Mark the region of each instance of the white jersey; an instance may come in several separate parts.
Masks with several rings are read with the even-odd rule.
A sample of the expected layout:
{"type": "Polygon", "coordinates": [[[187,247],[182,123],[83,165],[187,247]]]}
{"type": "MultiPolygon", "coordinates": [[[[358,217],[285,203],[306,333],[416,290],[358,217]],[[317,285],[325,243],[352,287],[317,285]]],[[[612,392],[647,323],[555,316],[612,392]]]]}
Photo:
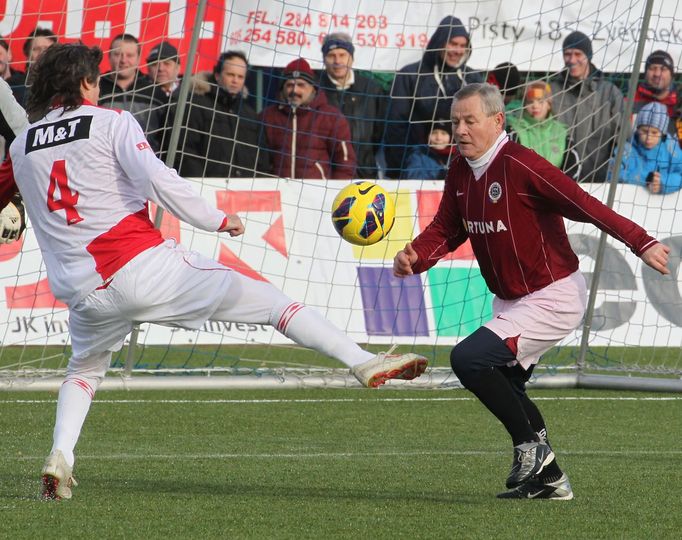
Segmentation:
{"type": "Polygon", "coordinates": [[[50,288],[57,298],[71,307],[109,280],[114,273],[141,252],[164,241],[149,219],[147,201],[153,201],[181,220],[206,231],[218,231],[226,222],[226,216],[194,191],[190,184],[155,156],[137,122],[130,113],[106,109],[85,104],[75,110],[54,109],[16,138],[10,147],[11,167],[4,165],[0,177],[0,191],[5,192],[12,173],[23,198],[45,261],[50,288]]]}

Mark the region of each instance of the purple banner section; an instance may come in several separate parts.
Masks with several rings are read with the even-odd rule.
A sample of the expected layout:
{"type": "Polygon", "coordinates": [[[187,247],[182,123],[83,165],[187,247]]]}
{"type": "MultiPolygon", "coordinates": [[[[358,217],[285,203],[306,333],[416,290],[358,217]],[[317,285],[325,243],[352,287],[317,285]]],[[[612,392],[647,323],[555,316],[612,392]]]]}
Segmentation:
{"type": "Polygon", "coordinates": [[[418,275],[408,277],[404,279],[395,278],[390,267],[358,267],[358,275],[361,288],[361,294],[367,334],[381,336],[429,336],[427,316],[424,303],[424,291],[421,279],[418,275]]]}

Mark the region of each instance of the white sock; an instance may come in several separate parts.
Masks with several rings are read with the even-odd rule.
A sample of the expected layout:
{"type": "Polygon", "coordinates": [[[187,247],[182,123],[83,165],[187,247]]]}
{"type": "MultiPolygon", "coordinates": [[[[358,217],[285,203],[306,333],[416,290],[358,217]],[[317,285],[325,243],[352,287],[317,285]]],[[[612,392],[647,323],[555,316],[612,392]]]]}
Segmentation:
{"type": "Polygon", "coordinates": [[[75,461],[74,450],[85,419],[88,413],[95,391],[94,381],[90,381],[80,376],[68,376],[60,389],[58,399],[52,451],[60,449],[68,465],[72,467],[75,461]]]}
{"type": "Polygon", "coordinates": [[[276,311],[273,318],[272,325],[279,331],[292,340],[305,347],[310,348],[336,359],[351,367],[367,361],[376,355],[362,349],[344,333],[316,311],[300,303],[293,302],[276,311]]]}

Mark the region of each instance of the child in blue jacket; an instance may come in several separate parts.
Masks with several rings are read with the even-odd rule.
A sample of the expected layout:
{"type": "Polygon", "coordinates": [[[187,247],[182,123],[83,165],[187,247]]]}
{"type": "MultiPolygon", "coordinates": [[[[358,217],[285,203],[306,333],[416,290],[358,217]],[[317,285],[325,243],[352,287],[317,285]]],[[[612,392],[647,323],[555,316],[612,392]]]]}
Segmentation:
{"type": "Polygon", "coordinates": [[[450,120],[443,120],[434,123],[429,135],[428,144],[414,147],[408,156],[407,163],[402,176],[403,179],[445,179],[449,164],[450,155],[453,149],[452,140],[452,124],[450,120]]]}
{"type": "Polygon", "coordinates": [[[636,118],[636,128],[632,138],[625,146],[620,171],[620,182],[644,186],[653,194],[664,194],[679,191],[682,187],[682,151],[676,138],[666,135],[669,119],[667,109],[663,104],[656,102],[650,102],[639,111],[636,118]]]}

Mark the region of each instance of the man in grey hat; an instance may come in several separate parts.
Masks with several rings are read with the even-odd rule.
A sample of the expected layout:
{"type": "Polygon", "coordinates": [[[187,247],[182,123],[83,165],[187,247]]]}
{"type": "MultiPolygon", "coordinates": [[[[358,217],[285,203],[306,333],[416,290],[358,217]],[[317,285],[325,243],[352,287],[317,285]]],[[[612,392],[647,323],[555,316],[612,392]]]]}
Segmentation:
{"type": "Polygon", "coordinates": [[[325,69],[320,78],[320,86],[327,96],[329,104],[339,108],[345,116],[351,127],[352,141],[357,157],[357,170],[356,174],[357,178],[376,179],[378,173],[376,156],[381,144],[388,98],[379,84],[373,80],[358,73],[352,69],[355,49],[350,35],[340,32],[328,34],[322,43],[322,52],[325,69]]]}
{"type": "Polygon", "coordinates": [[[574,31],[565,38],[562,47],[565,69],[549,78],[553,97],[553,110],[557,119],[568,125],[575,148],[581,162],[581,177],[577,179],[582,182],[604,182],[607,177],[609,161],[616,143],[623,110],[623,96],[620,90],[605,77],[592,63],[593,50],[590,38],[582,32],[574,31]]]}

